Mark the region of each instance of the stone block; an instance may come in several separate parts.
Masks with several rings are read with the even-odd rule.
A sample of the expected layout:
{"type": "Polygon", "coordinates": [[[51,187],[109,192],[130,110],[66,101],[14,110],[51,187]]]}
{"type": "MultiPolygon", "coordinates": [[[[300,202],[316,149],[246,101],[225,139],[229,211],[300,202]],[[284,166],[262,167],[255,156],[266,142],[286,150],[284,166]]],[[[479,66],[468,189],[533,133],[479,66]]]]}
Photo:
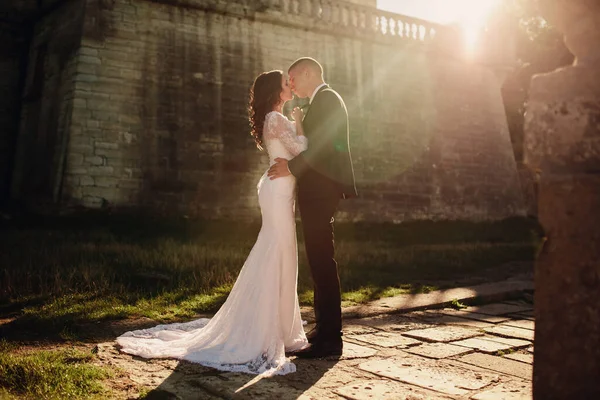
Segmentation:
{"type": "Polygon", "coordinates": [[[529,364],[533,364],[534,359],[533,358],[533,354],[529,353],[510,353],[503,356],[506,358],[517,361],[529,364]]]}
{"type": "Polygon", "coordinates": [[[408,348],[404,350],[404,351],[409,353],[434,359],[441,359],[451,357],[453,357],[471,352],[473,350],[463,347],[459,346],[449,343],[428,343],[408,348]]]}
{"type": "Polygon", "coordinates": [[[106,142],[101,142],[97,141],[93,143],[96,149],[118,149],[119,147],[118,143],[106,142]]]}
{"type": "Polygon", "coordinates": [[[86,175],[82,175],[80,178],[80,185],[83,186],[94,186],[95,184],[94,178],[90,176],[86,175]]]}
{"type": "Polygon", "coordinates": [[[112,176],[114,173],[114,168],[111,166],[91,166],[87,168],[87,170],[90,176],[112,176]]]}
{"type": "Polygon", "coordinates": [[[90,56],[94,56],[94,57],[98,55],[98,53],[97,49],[89,47],[82,46],[79,50],[79,53],[82,55],[90,56]]]}
{"type": "Polygon", "coordinates": [[[512,360],[506,359],[502,357],[478,353],[472,353],[460,357],[458,360],[462,362],[505,374],[515,376],[523,379],[530,380],[532,379],[532,366],[524,363],[512,360]]]}
{"type": "Polygon", "coordinates": [[[74,166],[79,166],[83,165],[84,157],[82,154],[74,153],[70,153],[68,156],[67,161],[69,165],[74,166]]]}
{"type": "Polygon", "coordinates": [[[535,328],[535,322],[531,320],[510,320],[500,324],[502,326],[507,326],[514,327],[531,330],[533,331],[535,328]]]}
{"type": "Polygon", "coordinates": [[[88,64],[92,64],[99,65],[101,64],[101,60],[97,56],[81,55],[80,55],[78,59],[81,63],[88,64]]]}
{"type": "Polygon", "coordinates": [[[345,386],[333,389],[333,392],[341,396],[346,399],[355,400],[396,400],[400,399],[419,400],[428,400],[449,399],[446,397],[412,387],[408,386],[404,386],[394,381],[380,379],[382,380],[366,380],[353,382],[345,386]]]}
{"type": "Polygon", "coordinates": [[[367,358],[376,355],[378,351],[374,349],[364,346],[359,345],[345,341],[344,344],[342,356],[341,359],[346,359],[367,358]]]}
{"type": "Polygon", "coordinates": [[[490,328],[484,328],[484,331],[493,335],[512,338],[522,339],[532,341],[534,340],[534,331],[526,329],[502,325],[497,325],[490,328]]]}
{"type": "Polygon", "coordinates": [[[497,374],[476,373],[467,369],[451,368],[433,363],[418,365],[413,365],[404,358],[393,359],[393,358],[369,361],[359,365],[359,369],[384,377],[449,395],[454,395],[463,396],[474,390],[478,390],[483,388],[498,380],[497,374]]]}
{"type": "Polygon", "coordinates": [[[469,399],[473,400],[532,400],[532,384],[526,381],[512,381],[507,383],[503,383],[483,391],[474,395],[469,399]]]}
{"type": "Polygon", "coordinates": [[[441,326],[439,327],[415,330],[404,332],[403,335],[409,337],[429,342],[451,342],[483,335],[484,334],[476,330],[455,326],[441,326]]]}
{"type": "Polygon", "coordinates": [[[93,196],[83,196],[82,201],[82,205],[89,208],[101,208],[104,206],[105,202],[104,198],[93,196]]]}
{"type": "Polygon", "coordinates": [[[117,187],[118,181],[119,183],[118,179],[110,177],[98,176],[96,177],[95,178],[95,186],[100,187],[110,188],[113,187],[117,187]]]}
{"type": "Polygon", "coordinates": [[[495,303],[481,306],[469,307],[469,312],[474,312],[480,314],[484,314],[488,315],[497,316],[505,315],[515,313],[530,311],[532,310],[532,306],[528,305],[521,305],[502,303],[495,303]]]}
{"type": "Polygon", "coordinates": [[[404,348],[421,344],[421,342],[417,340],[406,337],[399,333],[387,332],[376,332],[376,333],[357,335],[349,335],[348,338],[381,347],[385,347],[404,348]]]}
{"type": "Polygon", "coordinates": [[[453,345],[460,346],[476,350],[485,353],[492,354],[496,353],[500,351],[506,351],[512,348],[510,345],[506,344],[483,339],[484,338],[470,338],[460,341],[452,342],[453,345]]]}
{"type": "Polygon", "coordinates": [[[105,163],[105,159],[103,157],[99,156],[86,156],[84,159],[85,162],[89,164],[97,166],[106,164],[105,163]]]}
{"type": "Polygon", "coordinates": [[[465,310],[444,309],[439,312],[446,315],[459,317],[473,320],[495,324],[507,321],[511,318],[505,317],[495,316],[473,312],[469,309],[465,310]]]}

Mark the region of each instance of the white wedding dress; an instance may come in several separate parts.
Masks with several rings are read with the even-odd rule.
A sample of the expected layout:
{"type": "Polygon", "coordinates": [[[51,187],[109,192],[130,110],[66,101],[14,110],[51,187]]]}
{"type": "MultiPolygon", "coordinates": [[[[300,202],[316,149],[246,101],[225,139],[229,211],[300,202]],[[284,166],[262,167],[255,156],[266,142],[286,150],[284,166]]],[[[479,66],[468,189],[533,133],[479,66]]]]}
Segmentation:
{"type": "MultiPolygon", "coordinates": [[[[296,178],[291,176],[270,180],[265,171],[258,184],[258,196],[262,217],[262,226],[257,239],[226,301],[213,318],[157,326],[149,329],[128,332],[117,338],[121,351],[146,358],[175,358],[190,361],[221,370],[271,376],[295,372],[296,368],[285,356],[285,351],[294,351],[306,347],[308,343],[303,328],[298,301],[297,288],[298,261],[294,211],[296,178]]],[[[282,114],[274,111],[266,115],[263,133],[263,139],[271,165],[277,157],[291,159],[306,149],[307,141],[305,137],[296,135],[295,125],[282,114]]]]}

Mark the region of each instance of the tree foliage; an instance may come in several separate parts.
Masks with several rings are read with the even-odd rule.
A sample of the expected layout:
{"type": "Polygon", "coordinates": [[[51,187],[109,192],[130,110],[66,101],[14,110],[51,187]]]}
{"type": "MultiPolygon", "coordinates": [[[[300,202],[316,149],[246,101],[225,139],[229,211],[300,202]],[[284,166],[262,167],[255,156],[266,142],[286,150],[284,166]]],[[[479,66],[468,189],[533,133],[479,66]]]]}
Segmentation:
{"type": "Polygon", "coordinates": [[[512,12],[519,20],[516,36],[516,45],[517,67],[507,78],[502,89],[508,124],[516,160],[519,162],[523,161],[524,116],[530,82],[533,75],[552,71],[560,67],[572,64],[574,58],[565,45],[562,34],[545,20],[540,14],[535,0],[514,0],[510,6],[512,12]]]}

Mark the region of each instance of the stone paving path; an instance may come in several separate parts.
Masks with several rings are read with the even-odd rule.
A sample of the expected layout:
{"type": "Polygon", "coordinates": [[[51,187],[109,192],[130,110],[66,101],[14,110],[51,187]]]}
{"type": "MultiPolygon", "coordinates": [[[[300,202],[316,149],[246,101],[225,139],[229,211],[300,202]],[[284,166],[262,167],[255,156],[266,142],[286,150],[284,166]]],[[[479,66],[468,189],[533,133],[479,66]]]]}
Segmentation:
{"type": "MultiPolygon", "coordinates": [[[[515,400],[532,399],[533,328],[533,305],[516,301],[495,303],[461,310],[448,309],[419,311],[402,314],[391,314],[344,320],[344,353],[341,359],[296,360],[298,373],[260,380],[248,375],[220,372],[194,364],[172,360],[146,360],[119,353],[114,342],[99,344],[99,360],[104,364],[112,365],[140,388],[148,388],[147,399],[299,399],[303,400],[340,399],[360,400],[423,399],[515,400]]],[[[136,398],[131,394],[124,398],[136,398]]]]}

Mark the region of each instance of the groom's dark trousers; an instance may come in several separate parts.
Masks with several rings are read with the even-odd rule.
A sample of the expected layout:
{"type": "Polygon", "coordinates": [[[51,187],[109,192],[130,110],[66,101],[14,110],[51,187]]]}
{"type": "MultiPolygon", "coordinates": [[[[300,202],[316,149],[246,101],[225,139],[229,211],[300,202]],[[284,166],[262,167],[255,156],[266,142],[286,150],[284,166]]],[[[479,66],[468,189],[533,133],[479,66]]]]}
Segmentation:
{"type": "MultiPolygon", "coordinates": [[[[314,286],[314,306],[316,323],[319,337],[325,339],[335,339],[341,335],[341,305],[340,284],[336,262],[334,258],[334,241],[333,218],[340,201],[339,195],[332,184],[323,183],[319,194],[298,190],[298,203],[301,215],[305,247],[314,286]]],[[[322,181],[327,179],[321,176],[322,181]]]]}
{"type": "Polygon", "coordinates": [[[308,139],[308,149],[287,163],[291,172],[297,178],[298,190],[298,203],[302,221],[306,252],[314,284],[314,305],[318,340],[326,341],[339,339],[341,335],[341,303],[340,284],[337,266],[334,256],[333,218],[341,198],[349,198],[357,195],[349,146],[348,114],[342,98],[328,86],[324,86],[316,93],[303,121],[304,132],[308,139]]]}

